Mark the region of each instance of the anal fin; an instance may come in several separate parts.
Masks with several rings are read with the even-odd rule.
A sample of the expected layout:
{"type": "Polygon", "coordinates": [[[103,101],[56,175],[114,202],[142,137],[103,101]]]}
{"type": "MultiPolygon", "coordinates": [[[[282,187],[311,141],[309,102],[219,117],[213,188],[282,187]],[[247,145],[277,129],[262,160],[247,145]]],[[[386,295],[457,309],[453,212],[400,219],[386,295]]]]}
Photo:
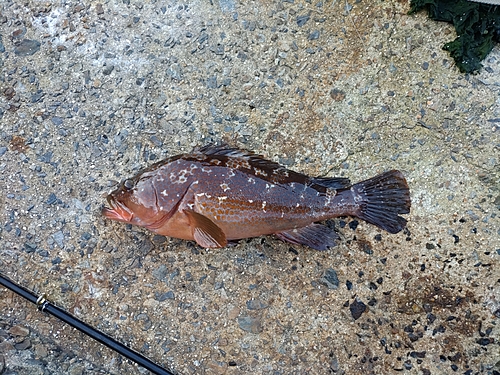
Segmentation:
{"type": "Polygon", "coordinates": [[[193,231],[193,237],[198,244],[199,245],[205,248],[218,248],[225,247],[227,244],[226,236],[220,227],[207,217],[192,210],[186,209],[184,211],[188,217],[189,223],[193,231]]]}
{"type": "Polygon", "coordinates": [[[274,234],[279,238],[284,241],[296,244],[305,245],[318,250],[327,250],[328,248],[336,246],[335,240],[339,238],[333,229],[321,224],[310,224],[308,226],[281,232],[274,234]]]}

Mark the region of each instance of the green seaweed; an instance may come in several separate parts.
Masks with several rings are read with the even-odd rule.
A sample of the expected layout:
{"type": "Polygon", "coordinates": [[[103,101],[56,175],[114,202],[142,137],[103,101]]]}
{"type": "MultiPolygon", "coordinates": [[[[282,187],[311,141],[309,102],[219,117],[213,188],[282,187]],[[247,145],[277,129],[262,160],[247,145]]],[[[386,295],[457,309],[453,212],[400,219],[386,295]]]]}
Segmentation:
{"type": "Polygon", "coordinates": [[[477,3],[465,0],[411,0],[411,8],[408,14],[412,14],[421,10],[427,8],[429,16],[433,20],[449,22],[453,24],[457,33],[457,37],[454,41],[444,44],[443,49],[449,51],[460,71],[468,73],[479,71],[482,66],[481,62],[488,54],[492,50],[495,43],[500,41],[500,6],[477,3]]]}

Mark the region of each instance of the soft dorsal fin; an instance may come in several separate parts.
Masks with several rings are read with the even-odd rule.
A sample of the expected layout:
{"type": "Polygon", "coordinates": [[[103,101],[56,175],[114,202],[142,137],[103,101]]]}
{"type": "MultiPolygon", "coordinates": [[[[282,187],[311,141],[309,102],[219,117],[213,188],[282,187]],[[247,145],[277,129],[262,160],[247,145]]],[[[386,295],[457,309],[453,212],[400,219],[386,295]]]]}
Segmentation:
{"type": "Polygon", "coordinates": [[[348,178],[338,177],[317,177],[311,179],[311,182],[318,185],[325,187],[339,190],[340,189],[345,189],[350,187],[351,183],[349,179],[348,178]]]}
{"type": "Polygon", "coordinates": [[[189,220],[189,223],[192,229],[194,239],[199,245],[205,248],[219,248],[227,245],[227,240],[225,235],[221,228],[218,226],[211,220],[205,216],[198,213],[190,209],[184,210],[189,220]]]}

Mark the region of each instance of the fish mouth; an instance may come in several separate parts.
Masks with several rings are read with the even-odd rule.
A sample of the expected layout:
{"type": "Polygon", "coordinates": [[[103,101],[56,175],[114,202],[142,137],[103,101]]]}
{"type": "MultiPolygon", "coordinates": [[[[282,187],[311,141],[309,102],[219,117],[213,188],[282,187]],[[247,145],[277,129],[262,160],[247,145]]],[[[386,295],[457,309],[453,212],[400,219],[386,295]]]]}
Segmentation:
{"type": "Polygon", "coordinates": [[[124,205],[121,202],[117,201],[111,197],[108,197],[108,203],[111,208],[105,207],[102,208],[102,215],[107,218],[113,220],[130,223],[132,221],[134,214],[124,205]]]}

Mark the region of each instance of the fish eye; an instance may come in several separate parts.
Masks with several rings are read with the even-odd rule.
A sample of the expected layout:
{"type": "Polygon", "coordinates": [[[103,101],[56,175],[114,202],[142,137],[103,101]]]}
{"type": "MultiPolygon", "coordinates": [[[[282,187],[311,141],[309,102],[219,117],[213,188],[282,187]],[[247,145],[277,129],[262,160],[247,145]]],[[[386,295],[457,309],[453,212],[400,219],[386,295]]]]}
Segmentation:
{"type": "Polygon", "coordinates": [[[123,186],[128,190],[132,189],[134,186],[133,181],[129,179],[128,179],[124,181],[123,186]]]}

